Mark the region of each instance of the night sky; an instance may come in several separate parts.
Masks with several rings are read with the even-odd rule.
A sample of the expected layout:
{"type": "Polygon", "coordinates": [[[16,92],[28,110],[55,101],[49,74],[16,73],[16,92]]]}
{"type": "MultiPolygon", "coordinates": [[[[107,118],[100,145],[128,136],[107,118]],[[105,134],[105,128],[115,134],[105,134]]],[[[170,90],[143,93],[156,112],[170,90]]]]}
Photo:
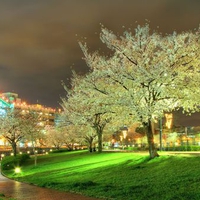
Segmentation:
{"type": "Polygon", "coordinates": [[[13,92],[18,93],[21,98],[31,104],[38,102],[44,105],[54,107],[59,107],[60,96],[64,96],[65,92],[61,84],[62,79],[65,83],[69,83],[72,69],[79,73],[83,74],[87,71],[87,67],[82,59],[83,55],[78,44],[78,40],[86,41],[91,50],[97,50],[103,47],[99,38],[100,29],[102,24],[116,34],[120,34],[124,31],[124,27],[133,30],[138,24],[144,25],[148,20],[152,29],[157,29],[163,33],[171,33],[175,30],[178,32],[192,30],[198,27],[200,23],[200,0],[102,0],[5,0],[0,0],[0,92],[13,92]]]}

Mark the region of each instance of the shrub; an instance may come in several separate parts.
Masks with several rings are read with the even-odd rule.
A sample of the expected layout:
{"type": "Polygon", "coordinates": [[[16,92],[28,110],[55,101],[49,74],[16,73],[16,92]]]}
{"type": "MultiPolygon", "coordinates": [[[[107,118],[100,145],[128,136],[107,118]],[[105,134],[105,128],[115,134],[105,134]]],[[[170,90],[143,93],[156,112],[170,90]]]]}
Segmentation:
{"type": "Polygon", "coordinates": [[[67,149],[60,149],[58,150],[54,150],[50,153],[56,153],[69,152],[71,150],[67,149]]]}
{"type": "Polygon", "coordinates": [[[4,170],[14,169],[16,166],[20,166],[26,162],[26,160],[27,160],[31,157],[27,154],[24,154],[20,155],[15,156],[17,157],[11,156],[10,156],[3,158],[3,160],[1,162],[1,169],[4,170]]]}
{"type": "Polygon", "coordinates": [[[185,145],[183,146],[170,147],[166,147],[165,150],[168,151],[200,151],[200,146],[194,145],[187,145],[189,146],[185,145]]]}
{"type": "Polygon", "coordinates": [[[20,165],[24,164],[29,158],[30,160],[30,155],[28,154],[21,154],[23,155],[18,155],[20,163],[20,165]]]}
{"type": "Polygon", "coordinates": [[[140,149],[137,147],[128,147],[124,149],[127,149],[125,150],[132,151],[138,151],[140,149]]]}

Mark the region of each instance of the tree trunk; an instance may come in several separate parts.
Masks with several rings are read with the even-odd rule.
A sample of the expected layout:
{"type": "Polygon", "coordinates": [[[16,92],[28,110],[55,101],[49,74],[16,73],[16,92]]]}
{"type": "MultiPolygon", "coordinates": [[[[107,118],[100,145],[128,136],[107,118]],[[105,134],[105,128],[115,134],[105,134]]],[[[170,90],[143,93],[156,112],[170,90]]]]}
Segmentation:
{"type": "Polygon", "coordinates": [[[12,144],[11,144],[14,156],[18,155],[17,154],[17,146],[16,142],[12,142],[12,144]]]}
{"type": "Polygon", "coordinates": [[[92,152],[93,150],[92,146],[93,142],[93,139],[95,139],[91,136],[86,136],[85,139],[86,143],[87,141],[89,152],[92,152]]]}
{"type": "Polygon", "coordinates": [[[37,164],[37,153],[35,147],[35,145],[33,139],[32,140],[32,149],[34,156],[34,166],[38,165],[37,164]]]}
{"type": "Polygon", "coordinates": [[[100,129],[97,134],[98,134],[98,152],[101,153],[102,151],[102,130],[100,129]]]}
{"type": "Polygon", "coordinates": [[[93,151],[92,146],[92,141],[89,141],[89,152],[92,152],[93,151]]]}
{"type": "Polygon", "coordinates": [[[37,166],[37,153],[35,147],[33,148],[34,156],[34,166],[37,166]]]}
{"type": "Polygon", "coordinates": [[[34,166],[37,166],[37,154],[38,153],[34,152],[34,166]]]}
{"type": "Polygon", "coordinates": [[[151,159],[152,159],[159,156],[159,153],[158,155],[157,150],[155,146],[153,133],[152,128],[151,119],[148,119],[148,124],[146,124],[147,132],[146,131],[148,143],[149,149],[149,154],[151,159]]]}
{"type": "Polygon", "coordinates": [[[101,153],[102,151],[102,139],[103,131],[105,127],[107,122],[106,121],[102,123],[101,116],[100,112],[99,114],[96,114],[95,117],[95,122],[93,127],[96,131],[96,132],[98,139],[98,152],[101,153]]]}

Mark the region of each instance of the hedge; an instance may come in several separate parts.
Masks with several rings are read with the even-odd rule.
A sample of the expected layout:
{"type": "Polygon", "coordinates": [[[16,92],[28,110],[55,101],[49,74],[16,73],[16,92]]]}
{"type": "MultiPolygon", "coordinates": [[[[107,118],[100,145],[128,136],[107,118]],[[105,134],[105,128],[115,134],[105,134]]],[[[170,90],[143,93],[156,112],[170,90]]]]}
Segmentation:
{"type": "Polygon", "coordinates": [[[7,156],[2,159],[1,164],[1,169],[4,170],[8,170],[13,169],[17,166],[20,166],[24,164],[22,163],[25,163],[29,158],[30,160],[30,155],[26,154],[20,154],[22,155],[12,156],[7,156]]]}

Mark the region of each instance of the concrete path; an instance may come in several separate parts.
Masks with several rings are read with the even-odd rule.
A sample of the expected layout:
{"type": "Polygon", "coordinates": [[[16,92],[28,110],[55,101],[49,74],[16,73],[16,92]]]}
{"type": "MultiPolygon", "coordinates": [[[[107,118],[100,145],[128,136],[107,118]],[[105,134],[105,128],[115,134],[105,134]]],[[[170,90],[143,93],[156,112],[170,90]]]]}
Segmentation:
{"type": "Polygon", "coordinates": [[[8,197],[12,198],[11,197],[17,200],[97,200],[99,199],[88,197],[86,197],[81,195],[63,192],[60,191],[43,188],[42,188],[32,185],[11,180],[5,177],[0,173],[0,193],[5,195],[8,199],[8,197]]]}

